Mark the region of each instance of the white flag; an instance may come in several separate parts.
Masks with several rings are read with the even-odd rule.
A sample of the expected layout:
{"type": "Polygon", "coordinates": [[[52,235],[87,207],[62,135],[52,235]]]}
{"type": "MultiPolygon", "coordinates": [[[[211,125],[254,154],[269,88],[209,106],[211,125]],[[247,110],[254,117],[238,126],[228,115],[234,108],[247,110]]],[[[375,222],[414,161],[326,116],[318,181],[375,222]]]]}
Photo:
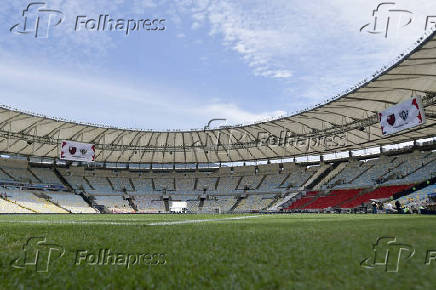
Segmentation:
{"type": "Polygon", "coordinates": [[[380,113],[379,114],[380,122],[383,135],[390,135],[408,129],[424,124],[426,121],[425,116],[425,112],[422,105],[421,97],[415,97],[411,99],[390,108],[380,113]]]}
{"type": "Polygon", "coordinates": [[[61,151],[61,159],[64,160],[76,161],[89,162],[95,162],[95,145],[89,144],[70,141],[63,141],[61,151]]]}

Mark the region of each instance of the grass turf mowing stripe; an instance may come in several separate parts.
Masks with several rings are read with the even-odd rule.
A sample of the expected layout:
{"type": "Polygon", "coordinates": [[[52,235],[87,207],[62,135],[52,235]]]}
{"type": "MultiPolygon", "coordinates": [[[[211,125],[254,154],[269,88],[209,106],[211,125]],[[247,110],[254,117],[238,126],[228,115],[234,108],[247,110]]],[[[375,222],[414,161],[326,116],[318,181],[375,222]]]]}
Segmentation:
{"type": "Polygon", "coordinates": [[[208,222],[215,222],[233,220],[242,220],[246,219],[257,218],[261,216],[242,216],[240,217],[235,217],[216,219],[208,219],[186,220],[166,222],[143,223],[147,221],[134,220],[136,221],[130,220],[123,222],[97,221],[74,221],[60,220],[52,221],[54,220],[25,221],[21,220],[15,221],[0,221],[0,223],[9,223],[13,224],[17,223],[26,224],[47,224],[72,225],[78,224],[79,225],[112,225],[119,226],[117,225],[126,226],[132,225],[135,226],[139,225],[154,226],[162,226],[184,224],[192,224],[208,222]]]}

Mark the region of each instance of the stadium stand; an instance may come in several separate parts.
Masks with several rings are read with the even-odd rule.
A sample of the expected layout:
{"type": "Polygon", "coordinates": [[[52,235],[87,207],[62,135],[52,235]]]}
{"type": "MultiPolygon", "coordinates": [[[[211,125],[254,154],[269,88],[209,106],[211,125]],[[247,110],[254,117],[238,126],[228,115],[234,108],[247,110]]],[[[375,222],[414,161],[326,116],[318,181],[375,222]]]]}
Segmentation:
{"type": "Polygon", "coordinates": [[[159,196],[144,195],[142,196],[135,196],[134,200],[139,212],[142,213],[162,213],[166,211],[164,203],[159,196]]]}
{"type": "Polygon", "coordinates": [[[247,197],[242,199],[238,205],[233,211],[234,213],[240,212],[259,211],[266,208],[271,203],[273,199],[272,195],[265,196],[259,195],[251,195],[247,197]]]}
{"type": "Polygon", "coordinates": [[[410,185],[395,185],[393,186],[383,186],[362,195],[358,196],[355,199],[343,204],[341,208],[353,208],[365,203],[369,202],[372,199],[386,199],[390,198],[395,194],[399,192],[404,191],[410,188],[412,186],[410,185]]]}
{"type": "Polygon", "coordinates": [[[25,208],[24,208],[15,203],[11,202],[8,201],[0,198],[0,214],[25,213],[33,213],[35,212],[25,208]]]}
{"type": "Polygon", "coordinates": [[[95,202],[99,205],[105,206],[110,212],[115,213],[133,213],[134,211],[130,206],[128,202],[129,201],[124,200],[122,196],[95,196],[95,202]]]}
{"type": "Polygon", "coordinates": [[[220,193],[237,193],[236,189],[238,186],[239,181],[241,178],[230,176],[226,176],[219,179],[219,182],[217,190],[220,193]]]}
{"type": "Polygon", "coordinates": [[[109,180],[111,183],[115,191],[122,192],[125,190],[126,191],[133,191],[132,183],[131,183],[129,178],[114,177],[110,177],[109,180]]]}
{"type": "Polygon", "coordinates": [[[198,178],[198,180],[196,190],[201,191],[205,190],[205,189],[210,192],[216,192],[215,190],[218,179],[218,177],[213,177],[215,178],[198,178]]]}
{"type": "Polygon", "coordinates": [[[160,172],[150,171],[135,172],[127,170],[91,169],[80,166],[60,167],[55,169],[48,166],[29,165],[25,160],[0,159],[0,180],[8,194],[8,199],[3,200],[4,207],[9,206],[8,212],[15,208],[17,212],[48,212],[97,213],[96,207],[101,206],[114,213],[160,213],[167,212],[170,201],[187,201],[187,211],[192,213],[203,212],[235,212],[295,210],[322,210],[330,208],[355,208],[368,203],[373,199],[382,200],[388,199],[397,193],[410,189],[414,185],[436,177],[436,152],[416,150],[397,154],[373,156],[369,159],[358,160],[354,158],[344,161],[307,165],[299,163],[269,164],[236,168],[221,167],[205,172],[198,170],[180,171],[168,170],[160,172]]]}
{"type": "Polygon", "coordinates": [[[427,204],[429,201],[429,195],[436,193],[436,185],[430,185],[409,195],[403,196],[396,200],[390,202],[395,209],[395,204],[398,200],[403,207],[413,207],[418,208],[423,205],[427,204]]]}
{"type": "Polygon", "coordinates": [[[19,206],[37,213],[68,213],[68,211],[64,209],[59,207],[47,200],[43,198],[37,196],[33,193],[26,191],[22,190],[6,189],[5,192],[7,197],[7,201],[13,202],[19,206]]]}
{"type": "Polygon", "coordinates": [[[348,190],[335,190],[331,191],[328,195],[319,197],[312,203],[303,208],[308,209],[323,209],[335,207],[340,204],[350,199],[359,194],[360,190],[358,189],[350,189],[348,190]]]}
{"type": "Polygon", "coordinates": [[[193,178],[184,178],[180,179],[176,179],[176,191],[178,192],[191,193],[194,191],[195,179],[193,178]]]}
{"type": "Polygon", "coordinates": [[[156,191],[162,191],[166,190],[171,191],[175,191],[175,179],[173,178],[154,178],[153,180],[154,182],[156,191]]]}
{"type": "Polygon", "coordinates": [[[94,214],[98,212],[93,208],[89,207],[89,205],[84,201],[82,197],[70,193],[58,192],[54,193],[50,192],[45,193],[49,196],[51,201],[57,204],[58,204],[72,213],[82,214],[86,213],[87,214],[94,214]]]}
{"type": "Polygon", "coordinates": [[[283,183],[285,176],[282,174],[268,174],[270,175],[266,175],[266,176],[259,188],[260,191],[264,191],[279,190],[279,186],[283,183]]]}
{"type": "Polygon", "coordinates": [[[136,192],[141,194],[153,192],[153,187],[152,180],[150,179],[140,178],[140,175],[139,178],[133,178],[131,179],[134,186],[136,192]]]}
{"type": "Polygon", "coordinates": [[[303,196],[300,198],[295,200],[291,205],[286,208],[286,210],[290,210],[301,209],[308,205],[309,203],[313,202],[316,198],[319,192],[317,191],[310,191],[312,192],[307,192],[305,196],[303,196]]]}
{"type": "Polygon", "coordinates": [[[41,168],[33,167],[35,168],[30,168],[30,171],[37,176],[41,183],[46,184],[62,185],[62,183],[53,171],[52,169],[48,168],[41,168]]]}
{"type": "Polygon", "coordinates": [[[187,203],[187,208],[188,212],[193,213],[198,213],[199,211],[200,201],[188,200],[187,203]]]}
{"type": "Polygon", "coordinates": [[[281,210],[284,206],[284,205],[288,203],[299,194],[297,191],[296,193],[292,193],[288,195],[286,195],[282,197],[278,197],[274,203],[269,206],[268,211],[277,211],[281,210]]]}
{"type": "Polygon", "coordinates": [[[238,200],[233,196],[218,196],[213,199],[209,199],[204,201],[204,204],[202,208],[201,207],[201,212],[206,213],[214,212],[214,214],[217,210],[222,213],[228,213],[237,202],[238,200]]]}

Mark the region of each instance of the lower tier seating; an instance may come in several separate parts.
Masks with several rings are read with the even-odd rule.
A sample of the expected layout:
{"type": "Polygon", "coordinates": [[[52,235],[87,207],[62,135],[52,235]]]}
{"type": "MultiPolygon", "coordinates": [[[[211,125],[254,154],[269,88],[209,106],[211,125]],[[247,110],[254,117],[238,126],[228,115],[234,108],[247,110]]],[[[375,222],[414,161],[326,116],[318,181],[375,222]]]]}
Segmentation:
{"type": "Polygon", "coordinates": [[[376,189],[368,193],[364,194],[360,196],[355,199],[345,203],[340,207],[345,208],[354,208],[360,206],[360,205],[368,202],[372,199],[385,199],[390,198],[395,194],[406,190],[411,188],[413,186],[411,185],[396,185],[392,186],[383,186],[376,189]]]}
{"type": "Polygon", "coordinates": [[[306,194],[306,196],[302,197],[303,198],[297,200],[290,205],[286,210],[290,210],[299,209],[303,207],[309,203],[315,200],[317,195],[318,195],[318,191],[311,191],[306,194]]]}
{"type": "Polygon", "coordinates": [[[355,196],[358,195],[361,190],[359,189],[350,189],[348,190],[334,190],[330,192],[327,196],[322,196],[317,199],[312,203],[305,207],[305,209],[324,209],[334,207],[348,200],[349,200],[355,196]]]}
{"type": "Polygon", "coordinates": [[[5,200],[4,199],[0,199],[0,214],[26,213],[35,213],[31,211],[31,210],[23,208],[16,204],[5,200]]]}
{"type": "Polygon", "coordinates": [[[21,190],[4,190],[7,196],[7,200],[12,202],[24,208],[29,209],[37,213],[69,213],[65,209],[61,208],[50,202],[45,199],[38,197],[34,194],[30,192],[21,190]]]}
{"type": "Polygon", "coordinates": [[[51,199],[54,203],[58,204],[72,213],[85,213],[94,214],[98,212],[93,208],[92,208],[85,202],[81,196],[76,195],[69,193],[47,193],[47,194],[51,199]]]}

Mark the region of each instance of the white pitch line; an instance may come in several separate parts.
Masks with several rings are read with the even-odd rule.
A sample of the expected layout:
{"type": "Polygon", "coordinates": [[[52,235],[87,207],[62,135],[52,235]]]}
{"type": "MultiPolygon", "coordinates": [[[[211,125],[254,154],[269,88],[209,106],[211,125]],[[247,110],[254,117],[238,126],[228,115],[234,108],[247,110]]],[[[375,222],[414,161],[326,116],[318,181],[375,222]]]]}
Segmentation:
{"type": "Polygon", "coordinates": [[[148,224],[150,226],[160,226],[171,225],[186,224],[190,224],[208,222],[224,221],[231,220],[242,220],[244,219],[257,218],[261,216],[243,216],[241,217],[224,218],[220,219],[213,219],[193,220],[176,221],[170,222],[160,222],[148,224]]]}
{"type": "Polygon", "coordinates": [[[183,224],[192,224],[208,222],[215,222],[233,220],[242,220],[246,219],[257,218],[261,216],[243,216],[241,217],[235,217],[216,219],[189,220],[178,221],[166,222],[144,223],[119,222],[94,221],[61,221],[63,220],[55,221],[44,220],[36,221],[0,221],[0,223],[12,223],[35,224],[54,224],[65,225],[72,224],[77,225],[75,224],[81,225],[79,224],[88,225],[105,225],[128,226],[136,226],[140,225],[153,226],[163,226],[183,224]]]}

